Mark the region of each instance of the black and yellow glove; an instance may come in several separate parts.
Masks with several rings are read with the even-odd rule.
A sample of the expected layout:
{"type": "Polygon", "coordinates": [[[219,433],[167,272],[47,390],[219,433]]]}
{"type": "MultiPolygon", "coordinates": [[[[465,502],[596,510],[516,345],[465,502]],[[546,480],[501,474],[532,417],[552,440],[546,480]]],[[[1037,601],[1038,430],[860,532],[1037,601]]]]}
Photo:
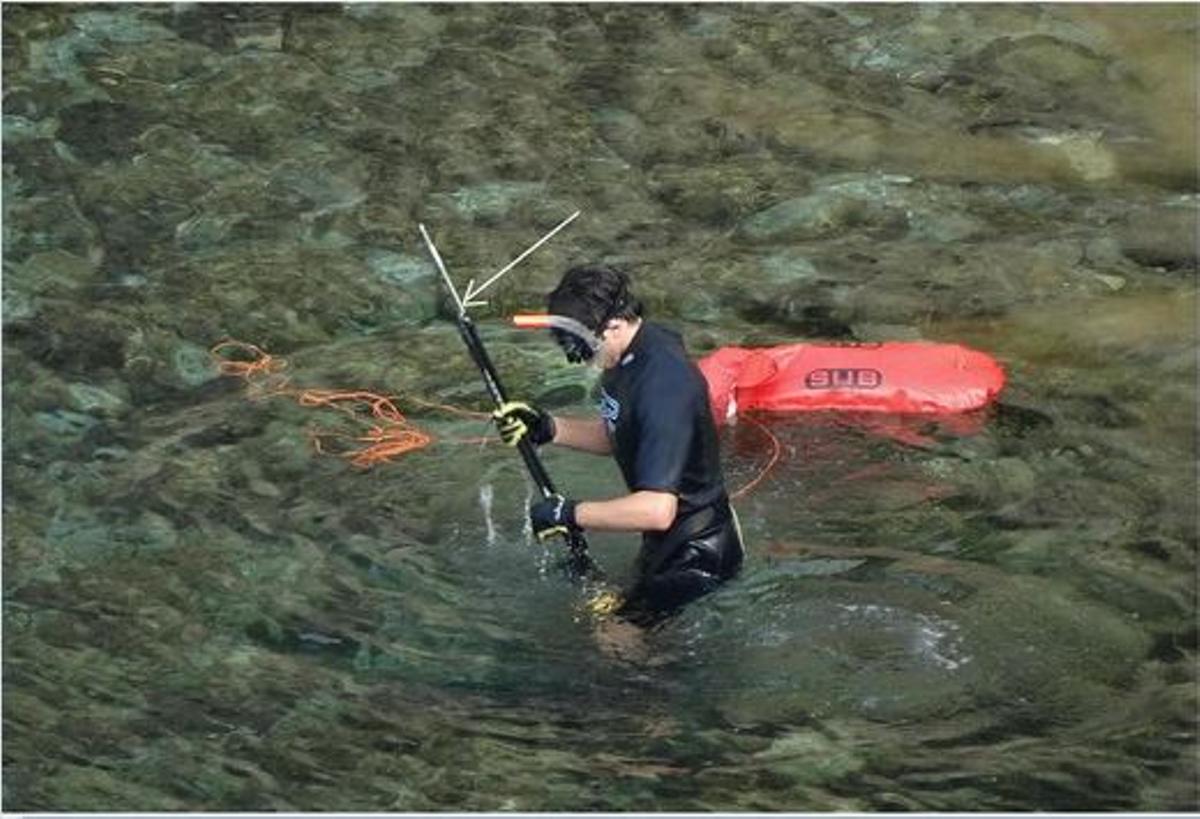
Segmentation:
{"type": "Polygon", "coordinates": [[[620,592],[610,589],[599,589],[585,603],[586,610],[595,617],[607,617],[617,611],[624,603],[624,597],[620,592]]]}
{"type": "Polygon", "coordinates": [[[553,494],[531,505],[529,511],[529,516],[534,534],[541,540],[557,535],[564,535],[580,529],[575,518],[575,510],[577,503],[558,494],[553,494]]]}
{"type": "Polygon", "coordinates": [[[549,413],[538,407],[517,401],[510,401],[497,408],[492,414],[502,439],[508,446],[515,446],[526,436],[536,446],[540,446],[553,440],[556,430],[554,419],[549,413]]]}

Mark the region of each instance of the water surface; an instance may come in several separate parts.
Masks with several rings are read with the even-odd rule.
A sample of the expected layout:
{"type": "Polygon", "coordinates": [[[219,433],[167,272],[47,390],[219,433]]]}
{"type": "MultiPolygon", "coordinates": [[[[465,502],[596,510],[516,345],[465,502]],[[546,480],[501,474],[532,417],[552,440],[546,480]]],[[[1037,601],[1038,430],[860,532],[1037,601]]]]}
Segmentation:
{"type": "MultiPolygon", "coordinates": [[[[1196,15],[1193,6],[965,5],[8,5],[4,6],[4,809],[14,811],[979,811],[1196,809],[1196,15]],[[584,215],[491,293],[480,327],[512,391],[568,412],[591,413],[594,374],[565,366],[547,341],[504,329],[505,314],[538,304],[565,264],[597,259],[629,266],[651,315],[682,331],[692,350],[813,338],[955,340],[994,353],[1010,375],[1000,402],[968,423],[846,414],[755,416],[723,432],[726,472],[735,491],[762,475],[777,441],[781,458],[737,504],[750,549],[741,577],[656,630],[635,636],[585,614],[585,591],[562,579],[552,551],[530,540],[523,514],[530,491],[518,460],[501,447],[467,442],[490,433],[485,422],[430,409],[415,398],[480,411],[486,403],[415,231],[429,224],[459,281],[489,275],[576,208],[584,215]],[[257,398],[214,368],[207,349],[225,337],[255,343],[286,360],[292,385],[388,393],[437,444],[365,471],[311,448],[311,427],[349,429],[346,419],[281,397],[257,398]]],[[[577,498],[620,493],[615,465],[570,452],[547,452],[550,473],[577,498]]],[[[634,539],[596,534],[591,547],[615,585],[627,580],[634,539]]]]}

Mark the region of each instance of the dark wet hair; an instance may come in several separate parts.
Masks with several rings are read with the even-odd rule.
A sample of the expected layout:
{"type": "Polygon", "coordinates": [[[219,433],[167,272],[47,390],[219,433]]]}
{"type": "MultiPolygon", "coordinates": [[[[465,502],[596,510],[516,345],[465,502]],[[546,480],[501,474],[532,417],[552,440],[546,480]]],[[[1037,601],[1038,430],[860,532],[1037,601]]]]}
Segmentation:
{"type": "Polygon", "coordinates": [[[624,272],[605,265],[586,265],[571,268],[565,272],[559,284],[547,297],[547,306],[550,313],[568,316],[579,321],[598,334],[610,320],[617,318],[632,320],[642,315],[643,305],[632,295],[630,277],[624,272]]]}

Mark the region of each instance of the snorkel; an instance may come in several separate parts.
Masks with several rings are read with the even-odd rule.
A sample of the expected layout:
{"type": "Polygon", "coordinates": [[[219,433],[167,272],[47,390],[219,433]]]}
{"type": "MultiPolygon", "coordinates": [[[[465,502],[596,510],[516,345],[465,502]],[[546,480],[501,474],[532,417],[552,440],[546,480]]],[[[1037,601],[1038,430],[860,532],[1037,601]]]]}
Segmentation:
{"type": "Polygon", "coordinates": [[[602,337],[614,319],[637,320],[642,315],[642,306],[630,293],[627,274],[602,265],[568,269],[557,288],[548,295],[546,313],[520,314],[511,318],[517,328],[535,328],[548,329],[570,363],[592,363],[604,345],[602,337]],[[597,287],[596,276],[603,280],[597,287]]]}
{"type": "Polygon", "coordinates": [[[553,314],[519,314],[512,317],[513,325],[522,329],[549,329],[555,341],[563,350],[570,363],[591,362],[601,345],[599,338],[581,322],[568,316],[553,314]]]}

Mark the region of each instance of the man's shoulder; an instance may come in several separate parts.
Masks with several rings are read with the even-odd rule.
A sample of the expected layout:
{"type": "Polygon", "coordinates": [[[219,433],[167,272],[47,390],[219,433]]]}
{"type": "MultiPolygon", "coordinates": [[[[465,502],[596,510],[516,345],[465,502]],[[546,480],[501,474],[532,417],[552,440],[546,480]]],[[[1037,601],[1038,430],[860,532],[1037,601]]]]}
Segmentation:
{"type": "Polygon", "coordinates": [[[625,354],[615,367],[605,371],[601,382],[612,391],[630,389],[639,392],[649,389],[657,392],[667,387],[686,390],[696,383],[704,383],[702,374],[687,355],[680,335],[672,329],[646,321],[640,329],[638,342],[625,354]]]}
{"type": "MultiPolygon", "coordinates": [[[[676,403],[690,400],[702,394],[707,395],[707,383],[698,367],[687,355],[678,334],[668,328],[660,328],[665,335],[661,340],[661,344],[646,345],[642,352],[643,360],[636,369],[636,381],[640,392],[651,393],[668,403],[676,403]]],[[[660,341],[653,338],[648,340],[660,341]]]]}
{"type": "Polygon", "coordinates": [[[647,322],[642,329],[645,334],[645,342],[639,345],[636,354],[644,359],[644,363],[651,364],[664,364],[671,366],[681,363],[686,363],[688,359],[682,336],[676,331],[668,327],[654,323],[647,322]]]}
{"type": "Polygon", "coordinates": [[[645,321],[644,326],[650,340],[654,341],[656,346],[678,347],[681,351],[684,346],[683,339],[681,333],[668,326],[655,322],[645,321]]]}

